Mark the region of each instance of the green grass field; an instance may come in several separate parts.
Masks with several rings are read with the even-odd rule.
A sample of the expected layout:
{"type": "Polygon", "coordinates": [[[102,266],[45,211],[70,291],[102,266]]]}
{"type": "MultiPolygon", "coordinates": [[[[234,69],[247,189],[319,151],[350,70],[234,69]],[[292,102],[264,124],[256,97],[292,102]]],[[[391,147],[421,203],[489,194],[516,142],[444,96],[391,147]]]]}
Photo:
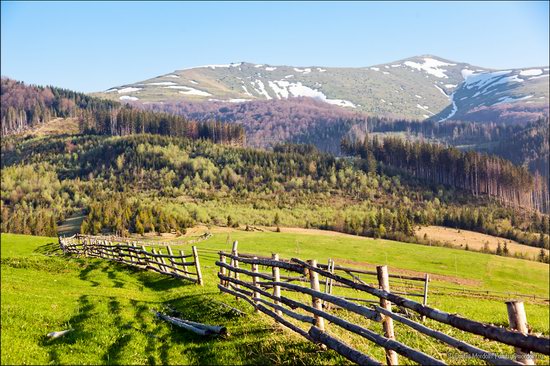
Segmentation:
{"type": "MultiPolygon", "coordinates": [[[[236,231],[229,233],[215,233],[212,238],[198,244],[205,283],[203,287],[98,259],[71,258],[58,255],[57,239],[7,234],[2,234],[1,255],[2,286],[1,290],[2,340],[1,357],[2,364],[312,364],[332,364],[346,361],[332,351],[323,351],[291,332],[278,326],[267,316],[254,314],[250,306],[218,291],[214,253],[200,249],[230,249],[232,240],[239,240],[239,251],[266,254],[276,251],[283,257],[315,258],[322,262],[329,258],[369,263],[371,269],[376,264],[388,264],[391,272],[392,268],[429,272],[436,275],[467,279],[460,287],[479,288],[501,291],[519,291],[548,297],[548,265],[534,262],[458,250],[352,237],[286,233],[236,231]],[[179,310],[184,318],[201,322],[228,326],[229,336],[205,339],[155,319],[150,309],[161,309],[167,304],[179,310]],[[48,332],[69,329],[75,330],[60,339],[49,341],[45,336],[48,332]],[[240,308],[248,314],[244,317],[235,316],[223,303],[240,308]]],[[[507,325],[506,308],[502,300],[449,296],[443,293],[430,295],[430,305],[478,320],[507,325]]],[[[396,327],[398,340],[436,356],[445,358],[446,349],[435,342],[414,334],[403,327],[396,327]]],[[[547,304],[526,302],[528,320],[534,331],[548,335],[549,310],[547,304]]],[[[454,331],[456,335],[475,344],[504,352],[511,352],[510,347],[496,345],[481,338],[454,331]]],[[[363,339],[358,346],[383,361],[383,351],[363,339]]],[[[433,285],[458,286],[442,279],[433,285]]],[[[359,340],[342,335],[342,339],[351,342],[359,340]]],[[[379,331],[379,324],[372,324],[372,328],[379,331]]],[[[338,331],[329,325],[329,331],[338,331]]],[[[540,362],[549,363],[547,357],[540,362]]],[[[437,328],[437,324],[427,323],[437,328]]]]}

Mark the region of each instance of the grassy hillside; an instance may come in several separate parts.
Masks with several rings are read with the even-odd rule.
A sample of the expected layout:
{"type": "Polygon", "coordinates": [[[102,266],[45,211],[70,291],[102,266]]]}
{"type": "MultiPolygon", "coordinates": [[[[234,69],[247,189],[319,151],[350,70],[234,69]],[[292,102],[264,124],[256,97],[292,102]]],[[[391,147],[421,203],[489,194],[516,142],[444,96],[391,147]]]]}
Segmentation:
{"type": "MultiPolygon", "coordinates": [[[[57,240],[52,238],[2,234],[2,364],[27,363],[88,363],[239,364],[248,363],[302,364],[342,363],[343,359],[331,352],[322,352],[287,330],[281,331],[268,317],[253,314],[249,305],[218,293],[215,260],[217,256],[205,249],[230,249],[230,240],[239,240],[240,251],[267,254],[275,250],[285,257],[316,258],[324,262],[331,256],[338,263],[370,268],[377,264],[388,263],[391,273],[406,271],[430,272],[435,279],[429,301],[432,306],[479,320],[503,325],[508,324],[504,300],[451,296],[436,286],[447,286],[504,291],[522,291],[548,297],[548,265],[521,260],[443,248],[420,246],[384,240],[375,240],[340,234],[322,235],[314,232],[290,233],[215,230],[212,238],[198,244],[206,286],[201,287],[100,260],[56,256],[57,240]],[[208,323],[226,325],[230,334],[227,338],[203,339],[155,320],[149,309],[161,309],[164,304],[169,304],[182,312],[185,318],[208,323]],[[45,333],[69,328],[76,329],[64,337],[53,341],[46,341],[45,333]],[[247,311],[247,318],[234,317],[220,301],[247,311]]],[[[526,301],[526,309],[529,323],[535,331],[549,335],[549,307],[539,302],[526,301]]],[[[412,346],[422,347],[425,352],[442,357],[446,348],[425,338],[417,338],[402,326],[396,329],[398,339],[412,346]]],[[[455,335],[481,346],[510,353],[510,348],[501,346],[455,331],[455,335]]],[[[370,346],[367,352],[382,360],[382,350],[370,346]]],[[[175,242],[175,246],[187,250],[189,246],[175,242]]]]}
{"type": "Polygon", "coordinates": [[[101,260],[71,259],[50,255],[57,247],[57,238],[2,234],[2,279],[1,300],[2,334],[1,364],[239,364],[306,363],[306,353],[308,362],[342,362],[333,352],[316,353],[316,347],[287,332],[281,333],[273,323],[266,319],[249,315],[246,320],[234,316],[220,301],[235,305],[231,298],[220,295],[212,283],[213,274],[208,275],[208,285],[203,288],[153,273],[138,271],[101,260]],[[230,335],[227,339],[206,339],[175,329],[163,322],[155,319],[149,309],[161,309],[167,302],[182,312],[186,318],[206,323],[227,325],[230,335]],[[70,328],[75,330],[60,339],[48,341],[45,334],[70,328]]]}

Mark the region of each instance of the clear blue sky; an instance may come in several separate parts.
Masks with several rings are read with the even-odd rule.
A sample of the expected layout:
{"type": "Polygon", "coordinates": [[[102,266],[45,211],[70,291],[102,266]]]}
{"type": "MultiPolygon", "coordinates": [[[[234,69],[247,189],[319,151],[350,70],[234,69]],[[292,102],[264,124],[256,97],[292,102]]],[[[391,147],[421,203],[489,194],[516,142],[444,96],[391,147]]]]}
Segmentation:
{"type": "Polygon", "coordinates": [[[271,64],[337,66],[365,66],[392,61],[420,54],[432,54],[485,67],[506,68],[549,65],[549,2],[379,2],[187,2],[183,3],[169,2],[1,2],[1,74],[31,83],[56,85],[86,92],[104,90],[112,86],[134,82],[190,66],[246,61],[271,64]]]}

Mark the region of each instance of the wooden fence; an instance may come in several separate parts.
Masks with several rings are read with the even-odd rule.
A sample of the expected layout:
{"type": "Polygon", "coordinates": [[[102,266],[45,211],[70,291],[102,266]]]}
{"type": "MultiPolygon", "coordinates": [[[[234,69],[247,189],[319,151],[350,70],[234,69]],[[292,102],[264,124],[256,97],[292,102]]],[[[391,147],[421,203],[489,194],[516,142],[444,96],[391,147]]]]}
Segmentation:
{"type": "Polygon", "coordinates": [[[64,253],[71,254],[84,255],[88,257],[96,257],[123,263],[141,268],[155,271],[159,273],[194,282],[203,286],[203,282],[198,252],[195,246],[192,247],[192,254],[185,255],[183,251],[179,249],[179,254],[175,254],[170,246],[166,246],[167,254],[163,253],[162,249],[151,248],[151,251],[147,251],[145,245],[147,244],[128,240],[120,241],[112,241],[104,238],[81,235],[76,235],[69,237],[59,237],[59,244],[64,253]],[[189,262],[187,259],[193,259],[189,262]]]}
{"type": "Polygon", "coordinates": [[[390,290],[390,279],[397,276],[389,274],[386,266],[378,266],[376,271],[377,285],[371,285],[355,276],[358,270],[337,266],[331,261],[326,265],[318,264],[316,260],[303,261],[299,259],[283,260],[276,253],[269,258],[249,254],[239,255],[236,241],[231,253],[219,251],[220,260],[215,262],[219,269],[219,290],[251,304],[258,312],[262,312],[311,341],[332,349],[348,359],[359,364],[380,365],[380,361],[376,360],[327,332],[328,325],[325,321],[330,322],[330,327],[336,326],[368,340],[385,349],[387,365],[399,364],[398,355],[421,364],[440,365],[444,362],[396,340],[393,322],[398,322],[425,336],[429,336],[457,350],[493,365],[511,365],[534,364],[533,352],[550,355],[550,339],[529,334],[523,303],[514,301],[507,304],[511,330],[479,322],[427,306],[428,277],[408,278],[412,280],[424,281],[423,303],[413,301],[390,290]],[[489,352],[437,330],[428,327],[415,318],[428,318],[460,330],[515,347],[515,359],[489,352]],[[343,309],[375,322],[381,322],[384,334],[382,335],[338,315],[335,309],[343,309]],[[364,305],[365,300],[333,295],[332,290],[333,286],[342,286],[377,298],[376,304],[364,305]],[[402,308],[406,314],[393,313],[392,305],[402,308]],[[347,273],[353,278],[348,278],[336,273],[336,269],[347,273]],[[282,270],[299,275],[293,276],[281,276],[282,270]],[[260,266],[272,270],[269,272],[259,272],[260,266]],[[307,281],[310,286],[290,283],[307,281]],[[304,296],[311,299],[311,303],[303,302],[304,296]],[[248,280],[240,279],[240,275],[249,276],[248,280]],[[307,329],[296,324],[307,323],[307,329]],[[417,317],[413,317],[409,312],[416,313],[417,317]],[[325,289],[321,291],[323,281],[325,289]]]}

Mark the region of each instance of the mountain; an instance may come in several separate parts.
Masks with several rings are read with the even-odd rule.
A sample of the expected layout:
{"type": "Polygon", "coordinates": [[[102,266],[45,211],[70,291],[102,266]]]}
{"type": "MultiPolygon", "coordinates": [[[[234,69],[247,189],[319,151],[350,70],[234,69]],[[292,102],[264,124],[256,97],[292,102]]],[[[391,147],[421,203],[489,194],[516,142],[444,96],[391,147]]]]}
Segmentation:
{"type": "Polygon", "coordinates": [[[531,120],[548,111],[548,67],[502,70],[496,70],[448,60],[433,55],[423,55],[389,63],[357,68],[337,68],[316,66],[304,67],[266,65],[243,62],[224,65],[208,65],[180,70],[139,82],[117,86],[95,94],[115,100],[144,102],[211,101],[230,103],[239,103],[262,100],[281,100],[293,97],[309,97],[317,99],[325,103],[378,116],[424,120],[429,119],[440,121],[459,119],[483,121],[495,120],[504,115],[507,122],[531,120]]]}

